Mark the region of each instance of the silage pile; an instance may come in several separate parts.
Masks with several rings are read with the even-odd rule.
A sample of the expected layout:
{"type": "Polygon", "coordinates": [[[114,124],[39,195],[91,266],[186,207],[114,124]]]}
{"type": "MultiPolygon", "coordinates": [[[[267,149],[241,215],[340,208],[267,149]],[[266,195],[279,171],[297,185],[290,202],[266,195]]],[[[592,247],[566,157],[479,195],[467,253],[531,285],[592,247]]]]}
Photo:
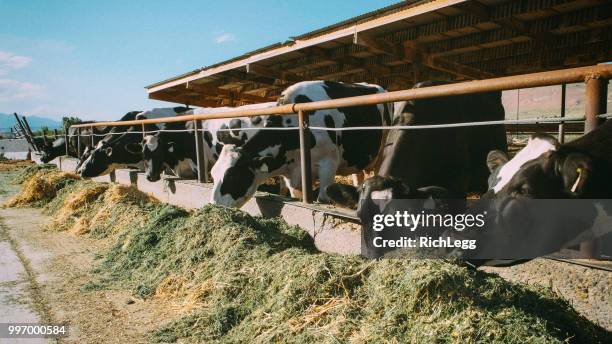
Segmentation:
{"type": "Polygon", "coordinates": [[[42,206],[56,197],[58,192],[67,186],[75,182],[79,177],[73,173],[61,172],[47,165],[34,165],[26,168],[15,177],[14,182],[22,184],[20,192],[8,200],[4,205],[8,207],[35,206],[42,206]]]}
{"type": "Polygon", "coordinates": [[[112,244],[104,255],[93,280],[83,290],[120,286],[129,287],[140,298],[161,298],[172,301],[183,316],[151,334],[151,340],[159,342],[235,343],[240,342],[350,342],[359,343],[374,342],[499,342],[510,343],[541,342],[610,342],[612,338],[609,333],[578,315],[573,308],[550,290],[508,282],[497,276],[439,260],[386,260],[376,261],[316,252],[307,233],[278,219],[255,218],[240,211],[209,205],[195,212],[159,203],[129,187],[80,180],[63,189],[46,209],[55,216],[52,228],[107,238],[112,244]]]}
{"type": "Polygon", "coordinates": [[[82,235],[88,233],[97,238],[102,238],[126,230],[135,226],[142,226],[148,216],[148,211],[157,204],[155,200],[131,186],[115,184],[99,183],[88,180],[82,180],[62,190],[57,197],[46,206],[45,211],[54,215],[53,220],[47,225],[47,229],[58,231],[66,230],[76,235],[82,235]]]}

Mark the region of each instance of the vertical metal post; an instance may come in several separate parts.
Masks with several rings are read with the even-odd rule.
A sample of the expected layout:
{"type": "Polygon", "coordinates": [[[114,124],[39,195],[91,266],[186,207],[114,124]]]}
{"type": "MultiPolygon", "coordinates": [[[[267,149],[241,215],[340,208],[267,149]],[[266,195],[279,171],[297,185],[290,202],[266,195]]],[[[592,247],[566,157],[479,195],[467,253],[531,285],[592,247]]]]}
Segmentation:
{"type": "MultiPolygon", "coordinates": [[[[602,121],[598,116],[598,115],[606,113],[607,101],[607,91],[608,81],[600,78],[589,78],[586,80],[585,95],[585,124],[584,133],[586,134],[596,129],[602,121]]],[[[581,243],[580,248],[582,255],[587,258],[597,258],[597,241],[593,240],[581,243]]]]}
{"type": "Polygon", "coordinates": [[[80,159],[81,157],[81,147],[80,143],[81,139],[81,127],[77,128],[77,158],[80,159]]]}
{"type": "Polygon", "coordinates": [[[311,146],[309,124],[309,116],[300,110],[298,112],[299,134],[300,149],[301,171],[302,199],[303,203],[312,203],[311,197],[312,191],[312,180],[311,157],[310,150],[311,146]]]}
{"type": "Polygon", "coordinates": [[[58,138],[58,132],[56,128],[52,129],[54,130],[54,140],[57,140],[58,138]]]}
{"type": "Polygon", "coordinates": [[[90,130],[90,136],[91,148],[93,149],[95,147],[94,138],[94,128],[92,125],[90,128],[91,132],[90,130]]]}
{"type": "Polygon", "coordinates": [[[208,162],[204,154],[204,144],[202,126],[202,120],[194,120],[194,125],[195,131],[194,133],[196,146],[195,144],[197,163],[198,173],[197,178],[200,183],[209,183],[208,174],[208,162]]]}
{"type": "Polygon", "coordinates": [[[64,135],[65,141],[65,152],[66,156],[69,156],[69,139],[70,139],[68,134],[69,128],[68,126],[64,126],[64,131],[65,131],[64,135]]]}
{"type": "MultiPolygon", "coordinates": [[[[562,84],[561,87],[561,106],[560,117],[565,117],[566,115],[566,84],[562,84]]],[[[558,140],[562,145],[565,141],[565,131],[564,124],[562,121],[559,125],[558,130],[558,140]]]]}
{"type": "Polygon", "coordinates": [[[601,121],[597,116],[606,112],[607,85],[608,81],[600,78],[590,78],[586,80],[585,97],[585,126],[584,130],[585,134],[597,128],[601,121]]]}

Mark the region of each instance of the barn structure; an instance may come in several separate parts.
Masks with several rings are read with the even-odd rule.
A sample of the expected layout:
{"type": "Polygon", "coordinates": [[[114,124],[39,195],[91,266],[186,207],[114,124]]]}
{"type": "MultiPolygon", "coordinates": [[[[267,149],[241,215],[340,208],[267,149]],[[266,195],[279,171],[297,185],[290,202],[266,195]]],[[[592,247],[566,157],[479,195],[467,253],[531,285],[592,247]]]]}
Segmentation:
{"type": "MultiPolygon", "coordinates": [[[[376,83],[391,91],[404,90],[387,94],[388,98],[347,99],[342,106],[360,105],[452,94],[517,89],[585,81],[585,123],[578,123],[580,132],[593,130],[602,120],[597,116],[606,112],[608,80],[612,75],[612,66],[594,66],[612,60],[612,4],[609,0],[420,0],[402,2],[263,48],[147,86],[148,98],[175,103],[206,107],[235,106],[273,101],[291,84],[307,80],[327,80],[376,83]],[[471,82],[409,90],[415,83],[430,79],[465,81],[471,82]]],[[[339,235],[336,219],[357,220],[345,213],[310,204],[304,191],[304,203],[260,198],[246,205],[246,210],[257,215],[283,216],[291,223],[307,226],[319,249],[344,253],[353,252],[360,239],[350,228],[339,235]],[[347,243],[348,248],[339,248],[333,243],[347,243]]],[[[315,102],[280,106],[271,110],[231,111],[213,115],[176,117],[171,121],[181,121],[266,114],[299,114],[300,139],[306,129],[304,112],[322,108],[315,102]]],[[[159,198],[181,205],[199,207],[206,191],[192,191],[196,181],[183,181],[161,191],[159,198]],[[181,194],[189,196],[187,202],[181,200],[181,194]]],[[[111,180],[133,184],[149,193],[158,189],[142,178],[136,178],[133,171],[110,176],[111,180]]],[[[304,190],[311,190],[309,151],[302,149],[302,185],[304,190]]],[[[582,249],[592,256],[610,252],[610,247],[595,253],[593,243],[586,243],[582,249]]],[[[119,124],[107,122],[74,126],[79,127],[119,124]]],[[[206,180],[205,170],[201,165],[199,182],[206,180]]],[[[140,121],[128,121],[120,125],[142,125],[140,121]]],[[[198,166],[203,159],[198,155],[198,166]]],[[[333,106],[340,106],[337,99],[333,106]]]]}
{"type": "Polygon", "coordinates": [[[291,38],[284,42],[275,44],[147,86],[148,98],[203,107],[234,106],[275,100],[283,89],[294,83],[305,80],[327,80],[376,83],[390,90],[406,89],[422,80],[460,80],[483,79],[597,64],[612,60],[612,2],[592,0],[409,0],[291,38]]]}

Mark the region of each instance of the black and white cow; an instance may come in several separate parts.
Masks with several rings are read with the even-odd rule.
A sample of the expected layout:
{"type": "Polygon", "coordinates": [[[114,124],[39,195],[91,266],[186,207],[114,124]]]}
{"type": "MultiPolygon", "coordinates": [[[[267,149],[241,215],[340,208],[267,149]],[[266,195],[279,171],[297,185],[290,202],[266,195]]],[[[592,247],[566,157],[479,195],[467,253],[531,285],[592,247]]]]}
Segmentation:
{"type": "MultiPolygon", "coordinates": [[[[348,185],[334,184],[328,188],[329,195],[339,205],[356,208],[360,200],[389,198],[398,199],[409,198],[418,189],[431,186],[441,187],[447,191],[447,197],[461,199],[469,192],[485,192],[487,188],[488,167],[484,162],[488,152],[494,150],[507,151],[506,135],[504,125],[462,127],[407,130],[390,130],[382,154],[380,166],[376,174],[380,176],[360,189],[348,185]],[[393,183],[383,183],[380,178],[392,178],[393,183]]],[[[505,115],[500,92],[476,94],[415,100],[395,103],[394,125],[430,125],[479,121],[503,120],[505,115]]],[[[445,84],[441,82],[425,82],[416,84],[415,88],[445,84]]]]}
{"type": "MultiPolygon", "coordinates": [[[[169,170],[176,176],[186,179],[195,178],[198,172],[197,165],[197,158],[195,148],[194,123],[190,121],[181,123],[170,123],[166,124],[163,131],[146,135],[143,141],[143,157],[145,164],[146,178],[150,181],[158,181],[163,170],[169,170]]],[[[248,130],[241,131],[238,129],[261,127],[265,117],[258,116],[249,118],[245,117],[225,119],[217,119],[203,120],[202,125],[204,144],[204,156],[210,167],[216,162],[224,144],[233,144],[239,146],[243,145],[256,132],[248,130]]],[[[272,107],[277,103],[267,103],[248,105],[236,108],[200,108],[189,111],[194,114],[204,114],[219,110],[256,109],[272,107]]]]}
{"type": "MultiPolygon", "coordinates": [[[[260,184],[270,177],[282,175],[293,197],[299,197],[301,186],[300,156],[298,135],[295,130],[265,130],[268,128],[297,127],[297,115],[267,117],[262,130],[258,131],[241,147],[233,145],[225,145],[217,162],[211,170],[214,182],[212,202],[231,207],[239,207],[251,198],[260,184]]],[[[324,188],[333,182],[335,175],[346,175],[356,173],[374,166],[384,138],[383,130],[375,130],[339,132],[318,130],[311,130],[311,153],[313,177],[319,179],[320,185],[318,197],[319,201],[329,201],[324,188]]],[[[364,84],[350,84],[327,81],[309,81],[295,84],[283,91],[278,102],[278,105],[318,101],[386,92],[380,86],[364,84]]],[[[377,126],[391,124],[391,111],[386,104],[342,108],[316,111],[308,114],[311,126],[336,128],[358,126],[377,126]]]]}
{"type": "MultiPolygon", "coordinates": [[[[77,171],[83,177],[93,177],[109,173],[118,168],[137,165],[142,162],[141,141],[142,143],[142,126],[136,126],[128,127],[124,126],[116,126],[111,129],[104,138],[98,142],[95,148],[91,150],[88,156],[84,158],[77,171]]],[[[173,108],[156,108],[135,114],[136,113],[127,113],[120,121],[139,119],[170,117],[176,116],[185,112],[190,109],[183,107],[177,107],[173,108]]]]}
{"type": "Polygon", "coordinates": [[[553,136],[538,134],[532,136],[527,145],[510,160],[504,152],[492,151],[487,160],[491,173],[489,180],[489,190],[482,198],[491,202],[491,214],[494,214],[495,226],[492,241],[506,236],[511,248],[525,253],[525,258],[530,258],[555,252],[562,248],[574,246],[583,241],[606,235],[612,228],[612,121],[608,120],[604,125],[578,139],[562,145],[553,136]]]}
{"type": "MultiPolygon", "coordinates": [[[[82,162],[84,157],[86,157],[93,147],[91,144],[91,128],[84,127],[86,128],[81,128],[80,135],[76,128],[68,128],[68,156],[77,158],[82,162]],[[81,156],[77,153],[81,151],[81,156]]],[[[66,154],[66,141],[65,137],[60,137],[50,142],[48,141],[44,142],[41,160],[44,164],[62,155],[66,154]]],[[[104,126],[100,127],[93,127],[94,139],[94,145],[101,140],[101,138],[111,130],[112,126],[104,126]]],[[[134,111],[126,114],[124,117],[139,113],[139,111],[134,111]]],[[[93,123],[93,121],[85,121],[78,124],[82,124],[93,123]]]]}
{"type": "Polygon", "coordinates": [[[568,198],[582,198],[603,199],[612,198],[612,137],[612,121],[607,121],[604,125],[578,139],[562,145],[552,136],[539,134],[533,135],[526,146],[511,159],[503,152],[491,151],[486,159],[491,173],[489,180],[489,190],[486,196],[498,198],[545,198],[549,199],[568,198]]]}

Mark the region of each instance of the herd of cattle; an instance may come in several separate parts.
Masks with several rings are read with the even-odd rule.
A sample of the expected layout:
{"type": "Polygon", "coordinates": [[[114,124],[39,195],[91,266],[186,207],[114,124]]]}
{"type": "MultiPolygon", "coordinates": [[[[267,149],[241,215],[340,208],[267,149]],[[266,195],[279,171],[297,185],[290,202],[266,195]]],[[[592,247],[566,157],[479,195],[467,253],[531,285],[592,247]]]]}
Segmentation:
{"type": "MultiPolygon", "coordinates": [[[[384,130],[376,127],[391,125],[419,125],[501,120],[505,118],[500,91],[478,94],[422,99],[395,103],[321,110],[308,113],[311,127],[343,128],[348,127],[373,127],[366,130],[331,131],[314,129],[309,131],[313,178],[318,182],[318,200],[364,211],[365,200],[375,198],[390,198],[394,199],[438,197],[463,198],[470,193],[479,193],[483,198],[499,199],[500,214],[520,208],[523,199],[612,199],[612,122],[608,121],[593,132],[566,144],[561,144],[550,135],[535,135],[511,160],[507,154],[506,134],[504,125],[455,127],[415,130],[384,130]],[[335,176],[359,173],[365,170],[375,171],[375,176],[364,181],[358,186],[334,183],[335,176]]],[[[211,202],[231,207],[240,207],[252,197],[261,184],[271,177],[281,176],[292,197],[300,197],[301,189],[300,150],[297,131],[280,129],[297,126],[297,115],[271,116],[203,120],[204,153],[214,184],[211,202]]],[[[119,167],[139,165],[144,168],[149,181],[158,181],[162,172],[172,173],[181,178],[197,177],[194,125],[191,121],[146,126],[144,139],[141,126],[127,127],[120,126],[94,127],[94,141],[90,136],[90,129],[82,129],[80,139],[74,130],[69,131],[68,154],[75,156],[81,151],[77,172],[85,178],[107,173],[119,167]]],[[[361,83],[353,84],[325,81],[299,82],[285,89],[277,102],[246,106],[253,108],[333,99],[386,92],[381,86],[361,83]]],[[[212,110],[205,108],[190,109],[179,107],[127,113],[120,121],[205,113],[212,110]]],[[[64,138],[46,145],[43,161],[49,161],[66,152],[64,138]]],[[[425,82],[415,87],[433,86],[439,82],[425,82]]]]}

